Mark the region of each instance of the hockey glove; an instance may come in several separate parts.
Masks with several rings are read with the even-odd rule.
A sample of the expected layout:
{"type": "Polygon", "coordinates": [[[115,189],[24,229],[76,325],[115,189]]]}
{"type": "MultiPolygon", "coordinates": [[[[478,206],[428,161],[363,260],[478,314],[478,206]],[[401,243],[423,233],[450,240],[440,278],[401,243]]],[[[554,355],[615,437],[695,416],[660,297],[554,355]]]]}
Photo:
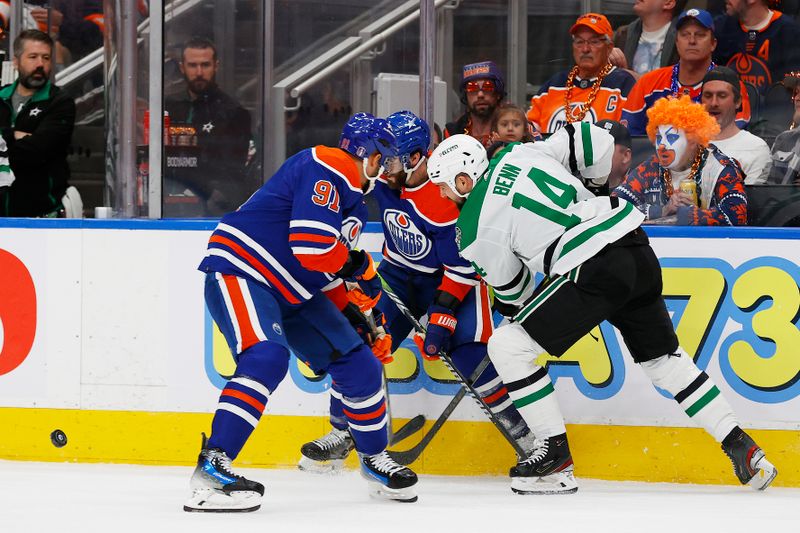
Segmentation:
{"type": "Polygon", "coordinates": [[[377,273],[374,262],[370,254],[361,250],[351,250],[344,265],[335,275],[347,281],[352,281],[357,283],[366,296],[376,301],[380,298],[382,289],[381,280],[377,273]]]}
{"type": "Polygon", "coordinates": [[[365,294],[357,283],[353,282],[348,282],[347,299],[357,306],[362,312],[366,312],[375,308],[379,298],[371,298],[365,294]]]}
{"type": "Polygon", "coordinates": [[[357,305],[351,302],[342,311],[356,332],[373,353],[383,364],[387,364],[393,361],[392,352],[392,337],[384,330],[385,319],[380,311],[376,309],[372,312],[373,317],[369,317],[357,307],[357,305]]]}
{"type": "MultiPolygon", "coordinates": [[[[434,304],[429,307],[428,314],[428,324],[422,344],[423,344],[422,354],[426,359],[433,360],[438,359],[438,354],[443,350],[448,348],[450,339],[455,330],[457,324],[457,320],[450,308],[443,306],[434,304]]],[[[415,341],[419,347],[419,342],[415,337],[415,341]]]]}

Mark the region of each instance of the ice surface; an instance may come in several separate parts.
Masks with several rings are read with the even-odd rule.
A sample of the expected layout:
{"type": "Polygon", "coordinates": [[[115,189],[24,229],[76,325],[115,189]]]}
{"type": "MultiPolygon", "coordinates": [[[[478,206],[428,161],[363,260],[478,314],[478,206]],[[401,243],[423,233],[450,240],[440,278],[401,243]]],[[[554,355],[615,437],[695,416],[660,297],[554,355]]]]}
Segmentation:
{"type": "Polygon", "coordinates": [[[521,496],[511,493],[507,479],[500,477],[455,477],[421,476],[418,502],[410,505],[369,499],[365,483],[356,472],[349,471],[337,476],[322,476],[288,470],[241,469],[242,473],[265,484],[267,491],[260,510],[254,513],[234,514],[184,513],[182,509],[192,468],[91,464],[41,463],[0,461],[0,530],[4,533],[54,532],[221,533],[368,532],[443,533],[452,531],[480,533],[662,532],[689,531],[764,532],[797,531],[797,506],[800,502],[800,489],[771,488],[761,494],[743,486],[708,486],[601,481],[581,479],[578,494],[555,496],[521,496]]]}

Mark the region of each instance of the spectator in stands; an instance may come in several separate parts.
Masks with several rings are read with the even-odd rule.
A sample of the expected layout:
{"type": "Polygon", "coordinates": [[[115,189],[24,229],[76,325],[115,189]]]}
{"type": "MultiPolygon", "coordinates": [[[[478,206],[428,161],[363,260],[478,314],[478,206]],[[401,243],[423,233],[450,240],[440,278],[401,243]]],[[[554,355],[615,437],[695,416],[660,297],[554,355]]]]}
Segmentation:
{"type": "Polygon", "coordinates": [[[630,73],[609,63],[609,55],[613,49],[611,24],[603,14],[587,13],[579,17],[571,29],[574,59],[576,64],[570,70],[557,73],[544,84],[537,95],[532,98],[527,118],[540,133],[553,133],[568,123],[586,121],[594,123],[602,119],[619,120],[626,99],[636,80],[630,73]]]}
{"type": "Polygon", "coordinates": [[[687,0],[636,0],[632,8],[638,18],[629,24],[619,27],[614,34],[614,49],[611,55],[611,62],[621,68],[629,69],[636,77],[661,67],[672,65],[679,60],[675,44],[677,17],[683,10],[687,0]]]}
{"type": "Polygon", "coordinates": [[[706,109],[717,121],[721,132],[712,138],[712,142],[721,152],[735,160],[742,168],[746,185],[765,183],[769,174],[771,163],[769,147],[762,139],[745,130],[740,129],[736,124],[735,119],[737,111],[741,105],[742,97],[739,77],[734,71],[726,67],[718,66],[708,72],[703,80],[702,91],[702,102],[706,109]]]}
{"type": "MultiPolygon", "coordinates": [[[[712,54],[716,46],[716,39],[713,32],[714,24],[712,17],[706,10],[691,9],[678,16],[676,44],[680,60],[674,65],[657,69],[641,77],[631,91],[622,114],[622,122],[627,125],[631,135],[645,135],[647,127],[647,112],[657,100],[669,95],[676,97],[682,94],[689,95],[694,102],[700,102],[702,81],[706,73],[715,66],[712,60],[712,54]]],[[[742,108],[736,116],[737,125],[743,129],[750,121],[750,105],[745,88],[741,84],[742,108]]]]}
{"type": "Polygon", "coordinates": [[[204,209],[201,215],[218,216],[236,208],[253,192],[244,176],[251,136],[251,120],[249,112],[219,88],[215,81],[219,63],[214,44],[205,38],[193,38],[184,45],[180,66],[186,85],[185,92],[167,98],[165,104],[172,128],[182,128],[182,136],[190,138],[176,144],[183,145],[196,145],[198,154],[196,167],[168,171],[166,175],[176,182],[166,184],[167,192],[182,192],[185,187],[204,202],[204,209]]]}
{"type": "Polygon", "coordinates": [[[791,123],[788,130],[778,135],[773,144],[771,152],[772,166],[768,181],[771,183],[800,185],[800,130],[797,126],[800,122],[800,70],[787,74],[782,83],[790,92],[794,106],[794,111],[791,123]]]}
{"type": "Polygon", "coordinates": [[[65,216],[64,207],[61,200],[66,191],[69,177],[69,167],[66,159],[75,120],[75,102],[51,82],[53,41],[49,35],[38,30],[23,30],[13,42],[14,63],[19,75],[18,80],[0,89],[0,130],[8,146],[9,162],[15,178],[6,193],[5,203],[0,206],[0,215],[24,217],[54,217],[65,216]]]}
{"type": "Polygon", "coordinates": [[[719,126],[702,105],[692,102],[688,96],[662,98],[648,111],[649,121],[647,128],[648,137],[655,143],[657,154],[630,171],[627,180],[615,189],[612,194],[631,202],[646,215],[647,220],[684,225],[743,225],[747,223],[747,200],[742,172],[738,165],[708,142],[719,133],[719,126]]]}
{"type": "MultiPolygon", "coordinates": [[[[103,45],[104,22],[102,0],[27,0],[24,10],[23,29],[36,29],[49,33],[55,44],[55,57],[56,71],[77,60],[103,45]]],[[[10,10],[10,0],[0,0],[0,19],[4,28],[8,29],[10,10]]]]}
{"type": "Polygon", "coordinates": [[[515,105],[510,103],[503,103],[498,107],[493,115],[491,129],[493,142],[502,141],[506,143],[517,142],[532,142],[534,139],[531,127],[526,117],[526,113],[522,109],[515,105]]]}
{"type": "Polygon", "coordinates": [[[467,134],[477,139],[485,146],[491,145],[491,122],[494,111],[505,96],[504,80],[496,64],[492,61],[485,61],[476,63],[468,64],[463,67],[461,86],[461,100],[467,107],[466,112],[454,122],[445,124],[444,138],[457,134],[467,134]]]}
{"type": "Polygon", "coordinates": [[[791,18],[771,9],[769,0],[726,0],[726,16],[721,18],[716,31],[719,44],[715,53],[715,58],[718,63],[726,65],[737,71],[741,79],[756,86],[762,96],[777,81],[782,79],[787,72],[800,68],[800,26],[791,18]]]}
{"type": "Polygon", "coordinates": [[[612,190],[625,181],[631,166],[632,158],[632,139],[626,127],[619,122],[605,119],[596,123],[596,125],[605,129],[614,137],[615,144],[615,148],[612,160],[612,166],[607,183],[610,190],[612,190]]]}

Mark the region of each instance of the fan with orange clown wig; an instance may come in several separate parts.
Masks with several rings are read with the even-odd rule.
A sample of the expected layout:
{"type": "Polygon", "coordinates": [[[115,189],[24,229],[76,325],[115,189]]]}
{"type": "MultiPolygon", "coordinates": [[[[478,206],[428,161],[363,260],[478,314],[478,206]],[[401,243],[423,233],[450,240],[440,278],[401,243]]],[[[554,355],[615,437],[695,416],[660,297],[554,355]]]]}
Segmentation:
{"type": "Polygon", "coordinates": [[[646,130],[651,142],[654,142],[657,128],[663,125],[670,125],[685,132],[688,139],[703,146],[707,146],[710,140],[720,132],[720,128],[716,120],[706,110],[702,104],[692,102],[689,96],[684,95],[679,98],[668,97],[660,99],[647,111],[648,123],[646,130]]]}

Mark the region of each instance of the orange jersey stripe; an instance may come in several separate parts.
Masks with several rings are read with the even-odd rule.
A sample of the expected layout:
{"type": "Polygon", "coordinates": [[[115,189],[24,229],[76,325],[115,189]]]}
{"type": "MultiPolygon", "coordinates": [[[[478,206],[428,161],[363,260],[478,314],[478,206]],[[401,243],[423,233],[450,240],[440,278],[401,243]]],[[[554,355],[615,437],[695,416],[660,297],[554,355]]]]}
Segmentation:
{"type": "Polygon", "coordinates": [[[356,164],[348,153],[338,148],[334,148],[320,145],[314,147],[314,152],[318,160],[343,176],[352,188],[361,190],[361,182],[360,171],[356,164]]]}
{"type": "Polygon", "coordinates": [[[480,283],[480,299],[479,303],[481,307],[481,314],[483,321],[483,327],[480,342],[483,343],[487,343],[492,333],[493,325],[490,307],[490,302],[487,285],[484,283],[480,283]]]}
{"type": "Polygon", "coordinates": [[[225,237],[218,235],[212,235],[210,242],[214,242],[222,244],[232,249],[265,277],[272,286],[276,288],[287,301],[293,304],[301,303],[280,281],[270,270],[243,248],[233,241],[225,237]]]}
{"type": "Polygon", "coordinates": [[[336,238],[332,236],[326,236],[314,234],[306,233],[293,233],[289,235],[289,241],[296,241],[298,240],[311,242],[322,243],[326,244],[335,242],[336,238]]]}
{"type": "Polygon", "coordinates": [[[294,254],[303,267],[309,270],[330,273],[334,273],[340,270],[347,260],[348,250],[341,242],[337,242],[332,249],[320,254],[294,254]]]}
{"type": "Polygon", "coordinates": [[[234,311],[236,321],[239,327],[241,342],[241,352],[260,342],[253,329],[251,320],[239,283],[239,278],[235,276],[224,274],[222,277],[229,294],[234,311]]]}

